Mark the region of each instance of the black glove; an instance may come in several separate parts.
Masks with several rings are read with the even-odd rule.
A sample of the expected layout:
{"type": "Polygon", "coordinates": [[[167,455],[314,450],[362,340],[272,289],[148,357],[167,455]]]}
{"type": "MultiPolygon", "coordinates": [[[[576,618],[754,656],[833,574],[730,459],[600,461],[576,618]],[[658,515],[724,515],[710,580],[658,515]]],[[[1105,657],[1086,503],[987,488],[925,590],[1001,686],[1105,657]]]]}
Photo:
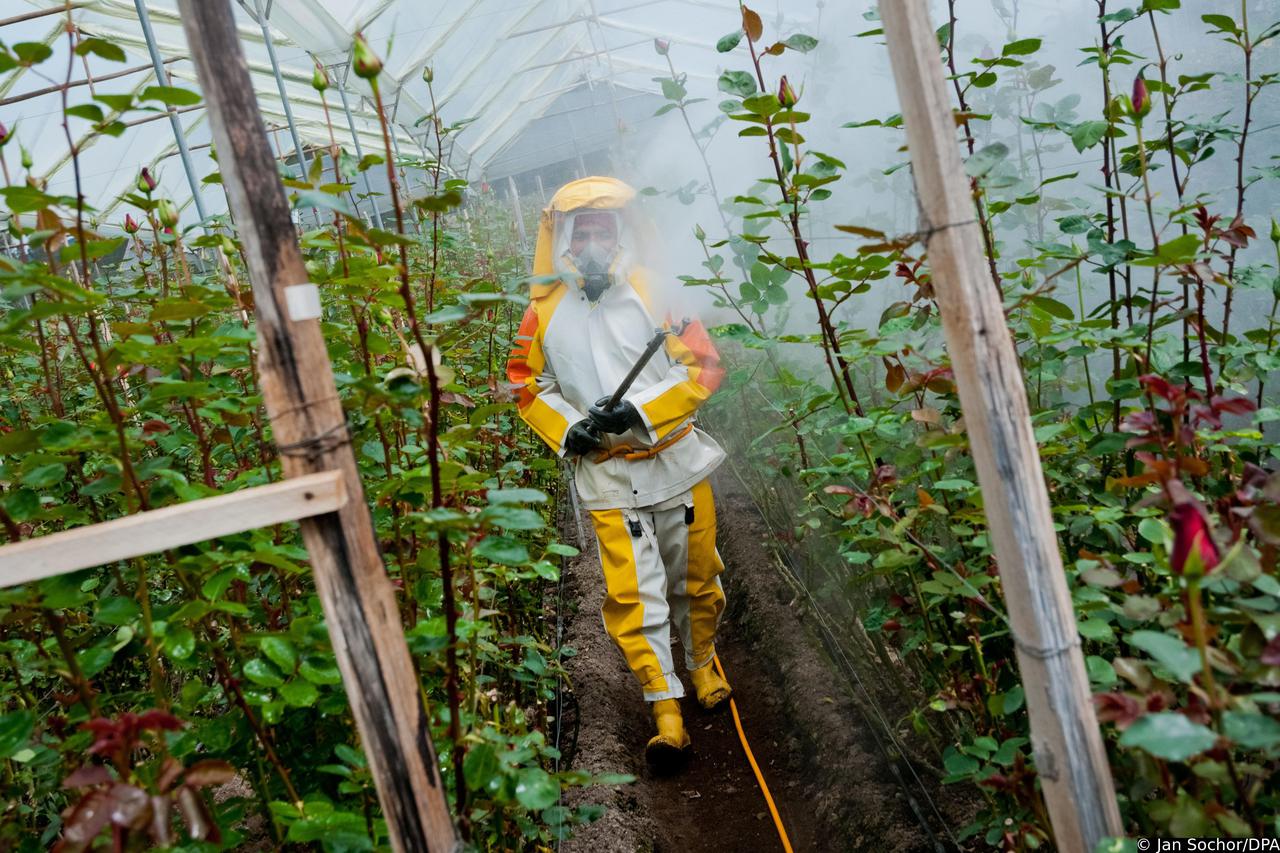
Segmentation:
{"type": "Polygon", "coordinates": [[[614,408],[606,410],[605,406],[611,397],[603,397],[594,404],[589,410],[589,417],[592,424],[599,431],[611,434],[619,434],[642,422],[639,413],[631,402],[624,400],[620,401],[614,408]]]}
{"type": "Polygon", "coordinates": [[[601,438],[589,419],[583,419],[573,424],[566,433],[564,440],[564,445],[568,453],[582,455],[597,450],[601,448],[601,438]]]}

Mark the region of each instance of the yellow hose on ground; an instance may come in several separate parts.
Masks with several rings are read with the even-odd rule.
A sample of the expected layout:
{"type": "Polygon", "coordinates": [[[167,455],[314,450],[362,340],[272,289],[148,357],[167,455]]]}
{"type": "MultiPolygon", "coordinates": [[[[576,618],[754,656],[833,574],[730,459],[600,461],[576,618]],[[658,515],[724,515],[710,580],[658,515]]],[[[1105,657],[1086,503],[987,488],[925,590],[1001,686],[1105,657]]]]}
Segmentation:
{"type": "MultiPolygon", "coordinates": [[[[735,701],[731,697],[729,703],[735,725],[746,757],[755,775],[758,784],[767,804],[780,840],[786,853],[794,853],[784,825],[766,782],[749,745],[735,701]]],[[[717,671],[721,678],[728,682],[717,654],[713,659],[717,671]]]]}

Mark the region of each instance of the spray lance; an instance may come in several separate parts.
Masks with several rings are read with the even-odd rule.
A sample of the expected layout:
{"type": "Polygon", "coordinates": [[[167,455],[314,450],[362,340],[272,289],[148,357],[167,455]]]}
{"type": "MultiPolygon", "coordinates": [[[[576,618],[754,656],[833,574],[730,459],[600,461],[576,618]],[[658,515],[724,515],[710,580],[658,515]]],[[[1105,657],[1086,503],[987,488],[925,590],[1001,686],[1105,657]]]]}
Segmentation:
{"type": "MultiPolygon", "coordinates": [[[[684,318],[677,328],[657,328],[636,362],[632,366],[617,388],[607,400],[602,407],[607,413],[617,407],[640,373],[655,354],[665,343],[667,336],[672,335],[678,337],[684,334],[691,322],[690,318],[684,318]]],[[[588,427],[597,438],[601,437],[599,431],[590,423],[588,427]]]]}

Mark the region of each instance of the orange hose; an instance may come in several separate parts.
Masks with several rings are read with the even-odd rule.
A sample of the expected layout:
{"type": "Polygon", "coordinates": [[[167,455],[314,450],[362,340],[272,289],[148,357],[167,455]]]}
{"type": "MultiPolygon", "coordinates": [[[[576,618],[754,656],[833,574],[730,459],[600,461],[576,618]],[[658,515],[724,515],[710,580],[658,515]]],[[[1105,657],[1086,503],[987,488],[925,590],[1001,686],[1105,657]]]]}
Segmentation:
{"type": "MultiPolygon", "coordinates": [[[[786,853],[794,853],[782,820],[763,775],[755,759],[747,739],[735,701],[731,697],[729,703],[735,725],[746,757],[755,775],[758,784],[767,804],[780,840],[786,853]]],[[[718,675],[727,682],[725,674],[717,654],[713,659],[718,675]]]]}

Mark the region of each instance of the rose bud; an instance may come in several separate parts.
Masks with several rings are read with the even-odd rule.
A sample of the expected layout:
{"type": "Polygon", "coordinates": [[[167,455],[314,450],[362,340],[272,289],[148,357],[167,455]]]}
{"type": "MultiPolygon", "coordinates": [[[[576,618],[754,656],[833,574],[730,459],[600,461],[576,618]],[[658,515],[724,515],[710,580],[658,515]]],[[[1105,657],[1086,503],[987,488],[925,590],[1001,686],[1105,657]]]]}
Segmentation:
{"type": "Polygon", "coordinates": [[[1134,80],[1130,102],[1132,114],[1137,118],[1145,117],[1151,111],[1151,101],[1144,78],[1140,74],[1134,80]]]}
{"type": "Polygon", "coordinates": [[[1177,575],[1197,575],[1210,573],[1220,562],[1220,554],[1211,532],[1207,515],[1203,508],[1194,500],[1176,504],[1169,513],[1169,521],[1174,530],[1175,539],[1170,561],[1171,570],[1177,575]]]}
{"type": "Polygon", "coordinates": [[[137,185],[138,190],[148,195],[155,190],[158,184],[151,174],[148,168],[144,167],[140,173],[137,185]]]}
{"type": "Polygon", "coordinates": [[[1274,218],[1271,219],[1270,238],[1272,239],[1273,243],[1280,244],[1280,223],[1274,218]]]}
{"type": "Polygon", "coordinates": [[[123,226],[123,230],[128,234],[132,235],[137,233],[140,228],[139,222],[135,221],[130,214],[126,214],[123,226]]]}
{"type": "Polygon", "coordinates": [[[423,81],[429,85],[433,83],[434,79],[434,73],[433,66],[428,65],[423,68],[422,77],[423,81]]]}
{"type": "Polygon", "coordinates": [[[34,161],[30,151],[23,146],[20,146],[20,156],[22,168],[29,170],[33,167],[34,161]]]}
{"type": "Polygon", "coordinates": [[[901,630],[902,626],[898,619],[888,619],[882,625],[882,629],[886,632],[892,633],[901,630]]]}
{"type": "Polygon", "coordinates": [[[779,102],[784,109],[788,109],[794,106],[798,100],[798,96],[789,83],[785,74],[781,78],[777,95],[779,102]]]}
{"type": "Polygon", "coordinates": [[[13,135],[11,130],[0,121],[0,148],[4,147],[9,142],[13,135]]]}
{"type": "Polygon", "coordinates": [[[356,34],[353,50],[353,71],[358,77],[368,80],[374,79],[381,73],[383,66],[382,61],[371,48],[362,34],[356,34]]]}
{"type": "Polygon", "coordinates": [[[177,225],[179,218],[179,214],[175,205],[169,199],[162,199],[158,202],[156,210],[157,217],[161,224],[167,228],[172,228],[177,225]]]}
{"type": "Polygon", "coordinates": [[[325,67],[317,61],[315,64],[311,85],[318,92],[324,92],[329,86],[329,80],[325,67]]]}
{"type": "Polygon", "coordinates": [[[668,54],[670,47],[670,41],[665,39],[655,38],[654,41],[654,48],[657,54],[664,56],[668,54]]]}

